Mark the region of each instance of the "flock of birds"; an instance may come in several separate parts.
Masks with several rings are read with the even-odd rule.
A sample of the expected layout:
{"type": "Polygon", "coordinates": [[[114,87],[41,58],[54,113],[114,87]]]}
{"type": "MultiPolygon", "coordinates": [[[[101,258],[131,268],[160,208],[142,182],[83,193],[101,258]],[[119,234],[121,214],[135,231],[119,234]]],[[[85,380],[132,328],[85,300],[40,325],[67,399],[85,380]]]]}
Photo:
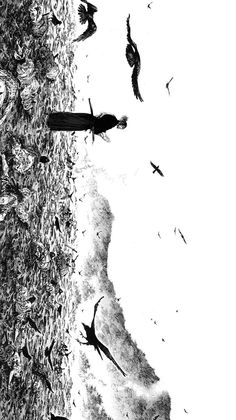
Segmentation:
{"type": "MultiPolygon", "coordinates": [[[[139,89],[138,78],[140,72],[141,66],[141,60],[139,52],[137,45],[131,37],[130,16],[129,14],[126,21],[127,29],[127,39],[128,43],[126,47],[126,58],[129,65],[133,69],[131,77],[133,92],[136,98],[142,102],[144,102],[139,89]]],[[[75,42],[83,41],[92,36],[97,30],[97,26],[94,20],[94,14],[98,11],[97,7],[90,3],[86,0],[80,0],[86,4],[87,8],[82,4],[78,7],[78,12],[80,23],[83,25],[87,23],[87,28],[83,33],[72,41],[75,42]]],[[[169,85],[173,79],[173,76],[166,84],[166,88],[170,96],[169,85]]],[[[152,1],[147,7],[151,9],[152,1]]]]}
{"type": "MultiPolygon", "coordinates": [[[[138,79],[141,67],[141,60],[137,45],[133,40],[131,36],[130,17],[129,14],[126,21],[127,31],[127,35],[126,58],[129,65],[133,70],[132,72],[131,79],[133,92],[136,98],[143,103],[143,99],[139,89],[138,79]]],[[[102,296],[94,306],[94,312],[92,321],[90,326],[83,323],[82,324],[86,334],[80,333],[82,337],[87,342],[83,342],[76,338],[77,342],[82,345],[92,345],[102,359],[102,353],[110,360],[125,378],[126,374],[116,361],[109,350],[97,337],[95,327],[95,319],[98,307],[104,296],[102,296]]],[[[73,40],[73,42],[83,41],[92,36],[96,32],[97,28],[96,24],[94,21],[94,14],[98,11],[97,7],[85,0],[80,0],[86,5],[80,4],[78,8],[78,12],[80,23],[84,26],[87,22],[87,27],[83,33],[73,40]]],[[[55,339],[53,339],[50,345],[45,348],[44,354],[51,369],[53,370],[52,355],[53,348],[55,344],[55,339]]],[[[25,343],[21,350],[23,355],[30,361],[32,358],[28,346],[27,341],[25,343]]],[[[40,332],[34,321],[28,315],[24,322],[29,324],[35,331],[40,332]]],[[[157,173],[164,178],[164,175],[160,168],[151,161],[150,162],[154,173],[157,173]]],[[[58,416],[51,413],[51,420],[68,420],[66,417],[58,416]]],[[[52,22],[55,26],[62,23],[53,14],[52,22]]],[[[55,228],[61,232],[60,225],[58,217],[55,217],[55,228]]],[[[170,91],[169,86],[173,79],[173,76],[166,84],[166,88],[170,96],[170,91]]],[[[185,244],[187,244],[186,240],[179,228],[178,232],[185,244]]],[[[49,380],[46,386],[53,392],[49,380]]],[[[57,312],[61,315],[62,306],[60,305],[57,312]]],[[[96,232],[99,239],[101,232],[96,232]]],[[[150,10],[152,2],[147,5],[150,10]]],[[[36,368],[34,373],[40,375],[36,368]]],[[[173,233],[177,233],[177,228],[175,228],[173,233]]],[[[67,197],[71,199],[73,193],[67,197]]],[[[68,352],[64,355],[69,356],[68,352]]],[[[157,322],[153,320],[156,326],[157,322]]],[[[82,232],[83,236],[86,231],[82,232]]],[[[81,270],[78,274],[81,275],[81,270]]],[[[69,335],[69,330],[66,331],[69,335]]],[[[154,418],[159,418],[159,415],[154,418]]]]}

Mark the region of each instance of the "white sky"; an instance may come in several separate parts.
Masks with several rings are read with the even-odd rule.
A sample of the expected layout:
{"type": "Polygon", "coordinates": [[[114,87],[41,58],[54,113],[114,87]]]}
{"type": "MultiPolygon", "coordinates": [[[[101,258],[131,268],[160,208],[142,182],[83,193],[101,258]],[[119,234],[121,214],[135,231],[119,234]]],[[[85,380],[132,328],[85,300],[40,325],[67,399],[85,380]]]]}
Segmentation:
{"type": "MultiPolygon", "coordinates": [[[[100,5],[97,1],[98,12],[95,16],[98,29],[95,35],[77,46],[78,84],[84,101],[78,100],[77,111],[89,112],[87,99],[90,95],[95,113],[110,112],[119,117],[125,113],[129,117],[127,129],[123,131],[114,129],[108,133],[112,141],[108,144],[97,138],[93,147],[88,140],[88,155],[98,170],[97,178],[100,192],[108,198],[115,218],[109,254],[109,275],[121,300],[129,330],[166,386],[172,399],[171,420],[185,419],[184,407],[189,413],[188,420],[235,418],[234,390],[236,348],[235,343],[235,236],[236,232],[235,213],[235,104],[236,100],[235,29],[235,3],[231,1],[194,1],[154,0],[150,11],[144,1],[119,1],[103,0],[100,5]],[[130,12],[131,35],[138,46],[142,62],[139,84],[144,103],[135,100],[131,87],[131,70],[125,58],[126,36],[126,19],[130,12]],[[152,173],[150,160],[160,165],[165,177],[152,173]],[[188,243],[187,247],[173,232],[175,225],[181,229],[188,243]],[[171,96],[166,92],[165,83],[173,76],[170,86],[171,96]],[[150,317],[158,320],[158,327],[151,324],[150,317]],[[87,83],[86,75],[90,73],[90,84],[87,83]],[[162,240],[157,236],[159,230],[162,240]]],[[[85,28],[77,25],[80,32],[85,28]]]]}

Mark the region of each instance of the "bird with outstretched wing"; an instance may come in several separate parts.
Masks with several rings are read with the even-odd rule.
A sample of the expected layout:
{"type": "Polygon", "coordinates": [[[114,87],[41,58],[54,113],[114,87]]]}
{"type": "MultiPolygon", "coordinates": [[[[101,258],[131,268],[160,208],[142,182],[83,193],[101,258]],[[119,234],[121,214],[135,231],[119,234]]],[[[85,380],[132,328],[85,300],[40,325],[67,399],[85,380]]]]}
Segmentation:
{"type": "Polygon", "coordinates": [[[111,354],[109,350],[97,337],[95,331],[95,318],[99,303],[104,297],[103,295],[98,301],[95,305],[94,308],[94,313],[92,322],[90,327],[82,323],[86,333],[86,337],[81,333],[82,337],[88,341],[85,343],[79,342],[81,341],[77,339],[77,341],[81,344],[90,345],[94,346],[95,350],[97,351],[101,358],[103,360],[101,352],[103,352],[108,359],[112,361],[112,362],[123,375],[126,376],[125,372],[124,372],[115,360],[111,354]]]}
{"type": "Polygon", "coordinates": [[[160,170],[159,166],[156,166],[151,160],[150,163],[154,170],[153,169],[153,173],[158,172],[160,176],[162,176],[163,178],[164,175],[162,171],[160,170]]]}
{"type": "Polygon", "coordinates": [[[86,30],[77,38],[72,41],[74,42],[78,41],[83,41],[91,36],[96,32],[97,28],[93,18],[95,12],[97,12],[97,7],[90,3],[86,0],[80,0],[87,4],[87,8],[82,4],[78,7],[78,11],[79,19],[81,24],[85,24],[87,22],[88,25],[86,30]]]}
{"type": "Polygon", "coordinates": [[[136,98],[140,100],[142,102],[143,100],[139,90],[138,81],[138,77],[140,72],[141,66],[141,61],[138,49],[136,43],[132,40],[131,36],[130,21],[130,14],[127,19],[127,37],[128,43],[126,47],[126,58],[130,67],[133,67],[133,70],[131,78],[132,82],[133,91],[136,98]]]}

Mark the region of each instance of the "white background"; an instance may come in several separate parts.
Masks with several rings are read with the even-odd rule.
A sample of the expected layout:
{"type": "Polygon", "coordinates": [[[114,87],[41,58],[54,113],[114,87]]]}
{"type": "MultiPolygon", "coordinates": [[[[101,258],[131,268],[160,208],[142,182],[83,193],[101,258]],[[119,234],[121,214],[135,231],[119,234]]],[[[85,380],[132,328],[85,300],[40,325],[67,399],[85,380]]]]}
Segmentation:
{"type": "MultiPolygon", "coordinates": [[[[109,254],[109,277],[113,281],[127,320],[127,327],[170,394],[172,401],[171,420],[185,419],[200,420],[235,418],[235,318],[235,238],[236,231],[235,214],[235,134],[236,74],[235,57],[236,51],[235,6],[233,1],[153,0],[151,11],[143,1],[118,1],[104,0],[95,3],[98,8],[95,18],[98,28],[96,34],[77,46],[78,77],[80,94],[76,107],[78,112],[89,112],[87,98],[91,97],[95,115],[101,112],[113,113],[118,117],[125,114],[129,117],[127,129],[123,131],[114,129],[108,132],[112,142],[108,144],[97,138],[93,147],[88,139],[88,154],[97,171],[99,190],[108,198],[115,218],[109,254]],[[139,102],[133,95],[131,84],[131,70],[125,58],[126,38],[126,18],[130,12],[131,37],[137,44],[141,56],[140,89],[144,102],[139,102]],[[150,160],[159,165],[164,174],[164,178],[152,173],[150,160]],[[180,228],[187,241],[187,246],[174,231],[175,227],[180,228]],[[169,96],[164,84],[173,76],[169,96]],[[156,327],[149,318],[157,320],[156,327]]],[[[78,24],[79,34],[85,28],[78,24]]]]}

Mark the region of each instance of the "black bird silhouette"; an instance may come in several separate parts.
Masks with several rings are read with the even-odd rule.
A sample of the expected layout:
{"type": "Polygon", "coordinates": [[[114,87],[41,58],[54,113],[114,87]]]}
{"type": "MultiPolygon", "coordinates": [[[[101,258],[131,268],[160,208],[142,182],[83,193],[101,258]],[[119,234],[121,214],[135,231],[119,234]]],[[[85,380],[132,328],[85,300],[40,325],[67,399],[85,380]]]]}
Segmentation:
{"type": "Polygon", "coordinates": [[[120,372],[125,376],[126,376],[125,372],[122,370],[113,357],[110,352],[108,348],[102,343],[100,341],[97,337],[95,331],[95,317],[99,303],[104,297],[103,295],[98,301],[95,305],[94,308],[94,313],[92,322],[90,327],[82,323],[86,333],[86,337],[81,333],[82,337],[88,341],[85,343],[81,343],[77,338],[77,341],[81,344],[90,345],[94,346],[94,348],[99,354],[102,360],[101,350],[103,352],[108,359],[110,359],[120,372]]]}
{"type": "Polygon", "coordinates": [[[93,18],[95,12],[97,12],[97,7],[90,3],[86,0],[80,0],[87,4],[87,10],[86,10],[85,6],[81,4],[78,8],[78,12],[81,24],[86,24],[84,23],[88,22],[88,25],[86,30],[77,38],[72,41],[74,42],[79,41],[83,41],[91,36],[96,32],[97,28],[93,18]]]}
{"type": "Polygon", "coordinates": [[[179,228],[178,230],[179,232],[181,237],[183,240],[185,244],[187,244],[186,240],[184,236],[180,230],[179,228]]]}
{"type": "Polygon", "coordinates": [[[49,348],[48,345],[45,349],[45,352],[44,353],[47,359],[52,370],[53,370],[53,367],[51,358],[51,354],[53,347],[55,343],[55,342],[54,338],[49,348]]]}
{"type": "Polygon", "coordinates": [[[156,172],[160,173],[158,174],[163,177],[164,175],[160,169],[158,165],[157,167],[153,162],[150,161],[151,166],[154,168],[153,173],[154,174],[156,172]]]}
{"type": "Polygon", "coordinates": [[[54,11],[51,19],[51,21],[54,26],[59,25],[63,22],[59,20],[54,13],[54,11]]]}
{"type": "Polygon", "coordinates": [[[136,98],[140,100],[142,102],[143,100],[140,93],[138,83],[138,78],[140,71],[141,65],[141,61],[139,53],[137,46],[134,42],[131,37],[130,22],[130,14],[127,19],[127,37],[128,43],[126,47],[126,58],[131,68],[133,66],[133,70],[131,78],[132,82],[133,91],[136,98]]]}
{"type": "Polygon", "coordinates": [[[31,318],[30,316],[27,316],[23,324],[24,325],[28,323],[35,331],[40,333],[41,335],[41,332],[38,328],[36,324],[31,318]]]}
{"type": "Polygon", "coordinates": [[[61,303],[57,309],[58,314],[61,316],[62,309],[62,305],[61,303]]]}
{"type": "Polygon", "coordinates": [[[166,89],[168,90],[169,96],[170,94],[169,85],[173,79],[173,77],[171,77],[171,79],[167,82],[165,86],[166,86],[166,89]]]}
{"type": "Polygon", "coordinates": [[[27,345],[27,341],[25,341],[25,343],[23,347],[21,349],[22,352],[25,357],[29,360],[33,359],[32,358],[30,354],[29,353],[27,345]]]}
{"type": "Polygon", "coordinates": [[[154,2],[150,2],[147,6],[150,10],[151,8],[151,4],[154,2]]]}
{"type": "Polygon", "coordinates": [[[51,420],[68,420],[68,418],[60,416],[55,416],[55,415],[51,413],[51,420]]]}
{"type": "Polygon", "coordinates": [[[41,380],[46,386],[49,390],[49,391],[53,393],[54,392],[52,388],[51,384],[47,377],[46,373],[44,372],[40,369],[34,364],[32,367],[32,373],[40,378],[41,380]]]}
{"type": "Polygon", "coordinates": [[[64,195],[61,199],[62,200],[69,198],[72,202],[73,200],[72,201],[72,196],[74,193],[73,191],[72,193],[64,195]]]}
{"type": "Polygon", "coordinates": [[[55,217],[55,225],[56,229],[60,231],[61,232],[60,226],[59,219],[56,215],[55,217]]]}
{"type": "Polygon", "coordinates": [[[186,409],[185,408],[184,411],[187,415],[188,413],[186,409]]]}

